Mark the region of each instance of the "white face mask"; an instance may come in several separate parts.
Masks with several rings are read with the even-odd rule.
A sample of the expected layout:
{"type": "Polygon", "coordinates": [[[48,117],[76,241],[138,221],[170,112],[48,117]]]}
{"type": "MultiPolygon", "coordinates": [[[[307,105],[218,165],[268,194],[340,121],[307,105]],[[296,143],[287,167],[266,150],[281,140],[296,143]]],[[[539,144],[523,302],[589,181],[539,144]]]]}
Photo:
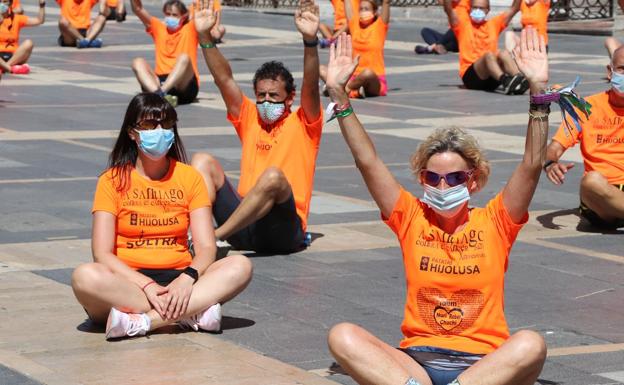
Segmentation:
{"type": "Polygon", "coordinates": [[[442,190],[426,184],[423,185],[424,190],[423,201],[437,213],[445,217],[452,217],[460,211],[464,203],[470,199],[470,195],[466,183],[442,190]]]}
{"type": "Polygon", "coordinates": [[[286,108],[284,102],[273,102],[266,100],[263,102],[257,102],[256,104],[258,113],[263,122],[269,125],[274,123],[280,119],[284,113],[286,108]]]}
{"type": "Polygon", "coordinates": [[[4,3],[0,3],[0,14],[4,14],[8,12],[9,11],[9,7],[8,5],[4,3]]]}
{"type": "Polygon", "coordinates": [[[615,71],[611,71],[611,78],[610,82],[612,89],[616,91],[620,96],[624,96],[624,74],[621,74],[615,71]]]}
{"type": "Polygon", "coordinates": [[[484,22],[486,17],[486,12],[483,10],[479,8],[475,8],[471,10],[470,15],[471,18],[473,22],[479,24],[484,22]]]}

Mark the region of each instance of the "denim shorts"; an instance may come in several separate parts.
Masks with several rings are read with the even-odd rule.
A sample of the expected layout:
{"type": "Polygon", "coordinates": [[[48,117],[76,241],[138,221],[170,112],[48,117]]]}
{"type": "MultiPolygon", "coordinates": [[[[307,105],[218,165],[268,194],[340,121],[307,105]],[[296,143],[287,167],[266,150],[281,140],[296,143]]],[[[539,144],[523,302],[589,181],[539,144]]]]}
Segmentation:
{"type": "Polygon", "coordinates": [[[429,346],[415,346],[411,347],[398,349],[407,354],[424,368],[434,385],[446,385],[450,383],[458,377],[463,372],[483,357],[483,355],[463,352],[429,346]]]}

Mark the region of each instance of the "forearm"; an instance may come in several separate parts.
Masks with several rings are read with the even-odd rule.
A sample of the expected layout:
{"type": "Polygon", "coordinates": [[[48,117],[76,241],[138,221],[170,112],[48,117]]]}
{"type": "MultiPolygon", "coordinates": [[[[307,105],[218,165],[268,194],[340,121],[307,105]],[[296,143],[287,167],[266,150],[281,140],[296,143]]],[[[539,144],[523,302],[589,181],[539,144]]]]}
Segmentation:
{"type": "MultiPolygon", "coordinates": [[[[210,48],[202,48],[202,53],[206,63],[213,78],[223,97],[225,98],[227,93],[228,87],[234,80],[232,70],[230,64],[220,51],[217,46],[210,48]]],[[[199,41],[201,45],[210,45],[214,44],[210,35],[205,36],[200,36],[199,41]]]]}
{"type": "Polygon", "coordinates": [[[387,24],[389,23],[390,19],[390,4],[389,0],[384,0],[382,4],[381,13],[381,17],[384,23],[387,24]]]}
{"type": "MultiPolygon", "coordinates": [[[[319,81],[319,70],[320,64],[317,46],[313,47],[304,47],[304,73],[301,91],[301,104],[310,122],[319,116],[321,107],[320,104],[319,81]]],[[[317,39],[314,36],[312,40],[317,39]]],[[[303,38],[307,41],[307,38],[303,38]]]]}
{"type": "Polygon", "coordinates": [[[192,262],[190,266],[197,270],[200,276],[204,273],[211,264],[215,262],[216,258],[217,247],[215,243],[201,247],[198,245],[194,245],[195,255],[192,262]]]}
{"type": "Polygon", "coordinates": [[[36,24],[43,24],[45,21],[45,3],[42,4],[44,5],[40,4],[39,8],[38,17],[38,23],[36,24]]]}
{"type": "Polygon", "coordinates": [[[114,254],[111,252],[98,252],[94,254],[94,261],[105,265],[111,269],[115,273],[136,284],[137,286],[142,287],[146,284],[151,281],[151,279],[131,268],[122,261],[114,254]]]}
{"type": "MultiPolygon", "coordinates": [[[[551,109],[545,105],[536,105],[530,104],[529,114],[523,159],[522,164],[526,169],[532,173],[536,173],[538,177],[541,170],[542,164],[546,156],[546,151],[548,135],[548,116],[551,109]]],[[[546,89],[546,84],[530,84],[530,95],[536,95],[543,94],[546,89]]]]}
{"type": "Polygon", "coordinates": [[[451,26],[455,25],[456,23],[456,17],[455,12],[452,5],[452,0],[444,0],[443,4],[443,8],[447,16],[448,21],[451,26]]]}

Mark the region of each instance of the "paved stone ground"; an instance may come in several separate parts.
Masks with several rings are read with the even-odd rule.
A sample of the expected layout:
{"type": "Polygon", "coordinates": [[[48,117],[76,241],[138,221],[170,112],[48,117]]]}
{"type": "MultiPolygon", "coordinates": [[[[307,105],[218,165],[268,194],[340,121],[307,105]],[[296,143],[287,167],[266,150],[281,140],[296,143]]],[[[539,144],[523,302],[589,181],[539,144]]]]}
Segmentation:
{"type": "MultiPolygon", "coordinates": [[[[103,35],[105,46],[98,51],[56,47],[58,6],[49,4],[48,24],[22,32],[36,43],[30,76],[2,76],[0,91],[0,384],[128,384],[132,383],[245,384],[293,384],[354,383],[335,366],[324,341],[329,327],[344,320],[359,323],[392,345],[399,343],[404,297],[404,283],[400,251],[393,235],[382,223],[334,122],[326,125],[318,161],[310,220],[314,241],[308,251],[288,256],[251,255],[255,266],[254,280],[244,293],[224,307],[224,332],[219,335],[180,333],[172,328],[145,338],[106,344],[101,331],[91,327],[68,286],[71,269],[90,258],[90,208],[97,175],[102,171],[130,97],[139,90],[128,64],[138,55],[153,60],[152,41],[134,16],[123,24],[109,23],[103,35]]],[[[565,158],[578,163],[561,188],[542,180],[531,206],[531,218],[512,250],[506,284],[506,311],[512,332],[526,327],[541,332],[549,345],[549,357],[540,378],[540,384],[624,384],[623,231],[604,233],[593,231],[575,215],[582,166],[578,151],[570,151],[565,158]]],[[[421,193],[410,175],[407,160],[421,139],[434,127],[457,124],[468,128],[480,139],[494,165],[490,184],[472,200],[474,205],[482,205],[501,188],[521,157],[528,97],[461,90],[456,55],[415,57],[412,48],[422,22],[399,21],[390,27],[386,55],[390,93],[387,97],[353,102],[382,156],[402,184],[415,193],[421,193]]],[[[229,30],[222,49],[245,93],[251,95],[251,75],[262,62],[276,58],[285,61],[301,84],[302,46],[290,16],[227,9],[222,17],[229,30]]],[[[200,102],[178,108],[181,131],[188,152],[209,151],[217,156],[234,179],[238,171],[239,143],[225,116],[223,104],[203,63],[200,102]]],[[[607,59],[599,37],[551,35],[550,51],[552,83],[567,83],[578,73],[584,77],[580,90],[585,96],[604,89],[607,59]]],[[[551,115],[552,131],[561,119],[556,112],[551,115]]],[[[26,5],[27,14],[34,14],[36,7],[26,5]]],[[[147,4],[155,16],[159,7],[147,4]]]]}

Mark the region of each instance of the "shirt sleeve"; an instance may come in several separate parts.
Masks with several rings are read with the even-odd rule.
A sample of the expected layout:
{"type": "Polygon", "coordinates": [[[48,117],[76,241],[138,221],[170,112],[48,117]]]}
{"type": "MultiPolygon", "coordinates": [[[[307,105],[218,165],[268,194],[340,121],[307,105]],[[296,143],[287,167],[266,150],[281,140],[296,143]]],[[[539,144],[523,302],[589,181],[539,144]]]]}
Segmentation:
{"type": "Polygon", "coordinates": [[[454,33],[458,41],[460,39],[460,35],[465,31],[465,28],[469,28],[471,22],[469,14],[469,8],[464,7],[462,6],[454,7],[454,11],[457,18],[457,23],[450,26],[454,33]]]}
{"type": "Polygon", "coordinates": [[[189,168],[189,175],[187,179],[189,183],[189,206],[188,208],[189,212],[199,208],[206,207],[211,207],[211,203],[208,194],[207,188],[205,184],[201,175],[193,168],[189,168]]]}
{"type": "Polygon", "coordinates": [[[393,210],[388,218],[384,218],[382,214],[382,219],[398,237],[400,239],[404,239],[410,224],[414,217],[422,215],[423,211],[418,200],[413,195],[402,188],[401,188],[399,196],[393,210]]]}
{"type": "Polygon", "coordinates": [[[158,29],[160,27],[159,22],[160,24],[160,20],[157,18],[152,16],[150,20],[150,24],[149,27],[146,28],[146,32],[153,37],[155,37],[158,29]]]}
{"type": "Polygon", "coordinates": [[[496,24],[497,30],[499,33],[503,31],[507,26],[506,20],[507,16],[507,12],[504,12],[494,17],[493,21],[494,20],[496,24]]]}
{"type": "Polygon", "coordinates": [[[24,15],[16,15],[19,16],[18,21],[18,25],[20,29],[27,24],[29,17],[24,15]]]}
{"type": "Polygon", "coordinates": [[[507,209],[504,205],[502,196],[502,192],[500,192],[487,204],[486,209],[487,214],[491,219],[497,230],[501,241],[506,250],[509,251],[519,232],[523,226],[527,222],[529,217],[527,211],[519,223],[515,223],[510,217],[507,209]]]}
{"type": "Polygon", "coordinates": [[[296,112],[299,119],[305,125],[306,132],[310,139],[319,144],[321,138],[323,123],[323,112],[321,107],[318,118],[312,122],[308,122],[306,115],[302,107],[299,107],[296,112]]]}
{"type": "Polygon", "coordinates": [[[579,142],[580,134],[576,128],[575,124],[571,121],[570,121],[566,115],[566,119],[568,119],[568,125],[564,122],[562,122],[554,136],[553,139],[562,145],[566,149],[573,147],[573,146],[579,142]],[[572,128],[571,131],[568,126],[572,128]]]}
{"type": "Polygon", "coordinates": [[[110,171],[103,174],[99,177],[94,196],[94,200],[92,209],[92,213],[99,211],[105,211],[117,216],[119,211],[118,206],[118,198],[119,196],[114,186],[110,171]]]}
{"type": "Polygon", "coordinates": [[[257,112],[255,104],[247,97],[243,95],[243,99],[239,111],[239,115],[240,116],[236,117],[229,113],[227,115],[227,119],[233,124],[239,138],[242,142],[250,126],[248,123],[252,122],[257,119],[257,112]]]}

